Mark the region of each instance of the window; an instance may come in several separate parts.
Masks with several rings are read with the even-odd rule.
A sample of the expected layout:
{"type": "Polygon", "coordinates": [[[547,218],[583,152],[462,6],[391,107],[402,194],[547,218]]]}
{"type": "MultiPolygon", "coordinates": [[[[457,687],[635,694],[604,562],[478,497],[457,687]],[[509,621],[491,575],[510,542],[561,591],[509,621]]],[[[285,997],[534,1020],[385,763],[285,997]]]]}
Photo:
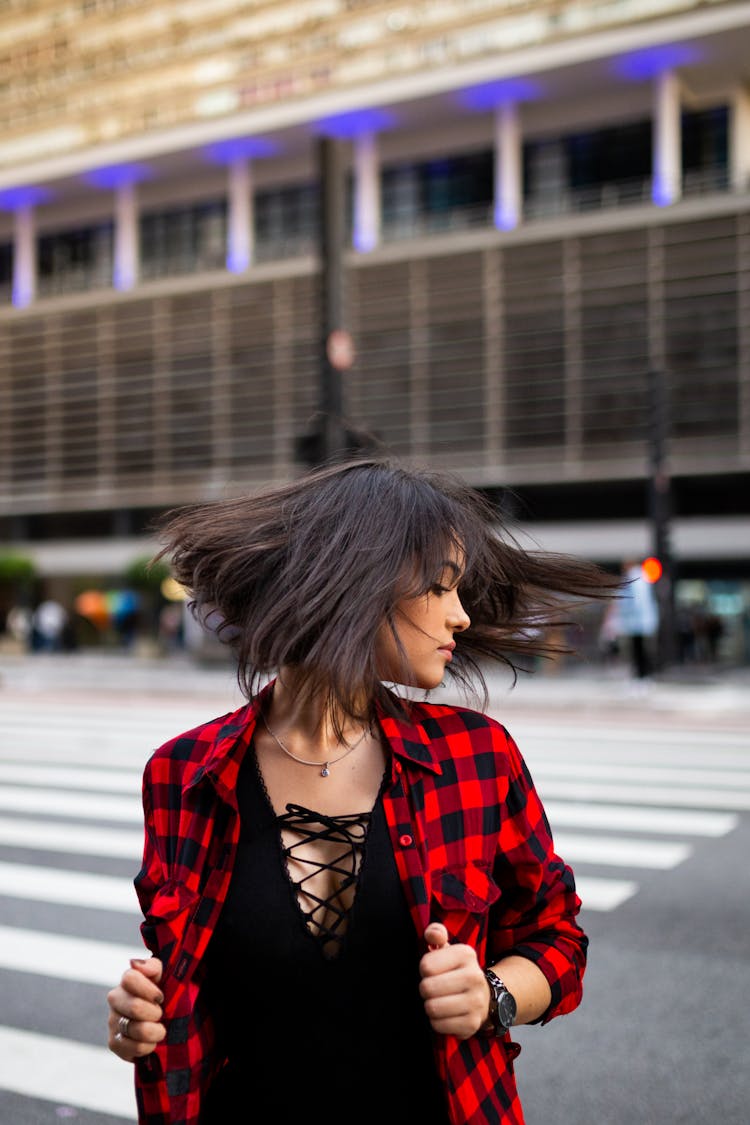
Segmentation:
{"type": "Polygon", "coordinates": [[[9,298],[12,290],[13,272],[13,248],[12,244],[0,244],[0,299],[5,299],[9,298]]]}
{"type": "Polygon", "coordinates": [[[524,146],[524,190],[526,215],[532,217],[644,202],[650,200],[652,152],[652,123],[647,120],[625,123],[549,139],[528,141],[524,146]]]}
{"type": "Polygon", "coordinates": [[[474,225],[485,225],[490,218],[493,198],[493,153],[489,150],[385,167],[382,174],[382,204],[383,226],[386,237],[410,236],[428,230],[459,229],[474,225]]]}
{"type": "Polygon", "coordinates": [[[726,105],[705,110],[682,114],[682,129],[683,191],[687,194],[699,194],[713,190],[726,190],[728,183],[728,111],[726,105]]]}
{"type": "Polygon", "coordinates": [[[224,199],[144,213],[141,217],[140,226],[141,272],[144,278],[154,278],[223,268],[225,264],[227,232],[227,203],[224,199]]]}
{"type": "Polygon", "coordinates": [[[303,184],[271,189],[259,192],[255,199],[255,231],[258,258],[262,260],[293,256],[312,252],[317,242],[320,204],[318,185],[303,184]]]}
{"type": "Polygon", "coordinates": [[[113,223],[109,221],[100,224],[42,235],[38,240],[37,259],[39,293],[45,295],[86,290],[111,285],[112,273],[114,231],[113,223]]]}

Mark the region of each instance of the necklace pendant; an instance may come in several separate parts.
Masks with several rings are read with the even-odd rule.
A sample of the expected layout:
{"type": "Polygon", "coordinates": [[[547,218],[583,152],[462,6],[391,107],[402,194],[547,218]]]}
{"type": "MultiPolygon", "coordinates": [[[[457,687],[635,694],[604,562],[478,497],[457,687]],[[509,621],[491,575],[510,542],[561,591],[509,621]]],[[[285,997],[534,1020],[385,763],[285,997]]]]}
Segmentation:
{"type": "Polygon", "coordinates": [[[330,772],[328,767],[328,763],[326,762],[320,772],[320,777],[328,777],[330,772]]]}

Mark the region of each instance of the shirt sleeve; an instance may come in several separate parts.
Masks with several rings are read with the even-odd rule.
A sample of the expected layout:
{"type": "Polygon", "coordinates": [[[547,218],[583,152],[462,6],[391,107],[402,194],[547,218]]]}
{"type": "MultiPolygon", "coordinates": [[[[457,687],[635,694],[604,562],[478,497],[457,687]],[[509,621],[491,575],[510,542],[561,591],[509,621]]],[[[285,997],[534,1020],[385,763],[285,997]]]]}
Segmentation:
{"type": "Polygon", "coordinates": [[[550,1006],[537,1022],[545,1023],[557,1016],[573,1010],[580,1003],[588,940],[576,920],[581,904],[575,888],[573,872],[555,852],[549,823],[527,767],[516,745],[504,731],[508,787],[502,811],[498,850],[492,874],[502,893],[491,914],[488,952],[491,964],[509,955],[524,956],[535,963],[548,980],[552,995],[550,1006]]]}
{"type": "Polygon", "coordinates": [[[156,953],[156,943],[154,929],[148,922],[151,906],[157,893],[167,880],[165,867],[160,856],[154,822],[150,762],[146,767],[143,778],[142,797],[144,817],[144,841],[142,865],[134,880],[135,889],[144,918],[140,928],[144,943],[152,952],[156,953]]]}

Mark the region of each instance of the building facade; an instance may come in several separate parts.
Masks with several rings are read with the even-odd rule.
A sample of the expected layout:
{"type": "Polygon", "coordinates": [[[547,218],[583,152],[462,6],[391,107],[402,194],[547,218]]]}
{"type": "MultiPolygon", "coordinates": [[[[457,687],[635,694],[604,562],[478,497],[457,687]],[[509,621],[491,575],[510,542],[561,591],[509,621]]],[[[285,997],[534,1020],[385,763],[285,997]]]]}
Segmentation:
{"type": "Polygon", "coordinates": [[[344,377],[345,411],[352,426],[373,432],[399,457],[458,471],[497,498],[543,546],[576,551],[610,564],[649,550],[646,492],[653,411],[649,371],[667,386],[670,415],[668,461],[675,497],[674,549],[689,598],[711,598],[732,625],[732,653],[748,654],[744,625],[750,604],[750,16],[747,3],[619,0],[476,0],[160,3],[132,0],[0,4],[0,137],[0,526],[5,542],[34,556],[47,578],[112,575],[149,546],[142,533],[152,514],[178,503],[227,495],[296,473],[295,446],[317,408],[319,372],[318,137],[339,137],[347,153],[349,205],[345,320],[357,352],[344,377]]]}

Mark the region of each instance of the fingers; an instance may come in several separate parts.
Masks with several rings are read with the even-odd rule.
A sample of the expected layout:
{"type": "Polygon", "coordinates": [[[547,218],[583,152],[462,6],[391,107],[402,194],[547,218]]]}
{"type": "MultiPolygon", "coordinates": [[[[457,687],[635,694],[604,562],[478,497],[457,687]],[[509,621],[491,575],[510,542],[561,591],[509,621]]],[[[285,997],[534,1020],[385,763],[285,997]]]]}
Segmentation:
{"type": "Polygon", "coordinates": [[[151,980],[138,969],[128,969],[124,973],[117,987],[111,990],[112,1003],[119,1009],[119,1015],[137,1019],[159,1019],[161,1015],[161,1007],[164,1002],[164,994],[157,983],[151,980]],[[160,1008],[159,1015],[154,1015],[154,1008],[160,1008]]]}
{"type": "Polygon", "coordinates": [[[163,966],[160,959],[153,956],[149,958],[131,958],[130,961],[131,968],[142,973],[142,974],[156,983],[160,982],[163,970],[163,966]]]}
{"type": "MultiPolygon", "coordinates": [[[[420,961],[421,982],[419,988],[427,1016],[433,1029],[440,1034],[449,1034],[465,1039],[476,1033],[486,1018],[488,1003],[488,985],[478,962],[475,950],[467,945],[455,944],[431,948],[420,961]]],[[[446,929],[438,924],[431,924],[425,932],[425,940],[433,937],[440,941],[441,934],[432,932],[446,929]]]]}
{"type": "Polygon", "coordinates": [[[162,1016],[162,1008],[161,1004],[134,995],[122,986],[119,986],[109,992],[107,999],[111,1011],[118,1017],[123,1016],[135,1021],[159,1021],[162,1016]]]}
{"type": "Polygon", "coordinates": [[[124,1033],[120,1022],[121,1013],[111,1008],[108,1023],[108,1048],[123,1060],[132,1062],[137,1058],[150,1054],[166,1035],[166,1029],[162,1023],[148,1020],[140,1020],[130,1017],[124,1033]]]}
{"type": "Polygon", "coordinates": [[[448,944],[449,938],[448,932],[445,926],[441,923],[433,922],[428,925],[424,932],[424,939],[429,948],[435,950],[442,948],[448,944]]]}
{"type": "Polygon", "coordinates": [[[433,1029],[447,1033],[444,1026],[448,1021],[461,1020],[471,1016],[473,1012],[470,993],[462,992],[463,993],[441,996],[425,1001],[424,1008],[433,1029]]]}
{"type": "Polygon", "coordinates": [[[161,1021],[164,996],[157,982],[161,980],[162,969],[161,962],[155,958],[131,960],[131,968],[124,973],[120,983],[108,993],[107,1000],[110,1009],[108,1023],[108,1047],[119,1057],[130,1062],[153,1051],[156,1045],[164,1039],[167,1031],[161,1021]],[[122,1018],[129,1021],[124,1029],[120,1022],[122,1018]]]}

